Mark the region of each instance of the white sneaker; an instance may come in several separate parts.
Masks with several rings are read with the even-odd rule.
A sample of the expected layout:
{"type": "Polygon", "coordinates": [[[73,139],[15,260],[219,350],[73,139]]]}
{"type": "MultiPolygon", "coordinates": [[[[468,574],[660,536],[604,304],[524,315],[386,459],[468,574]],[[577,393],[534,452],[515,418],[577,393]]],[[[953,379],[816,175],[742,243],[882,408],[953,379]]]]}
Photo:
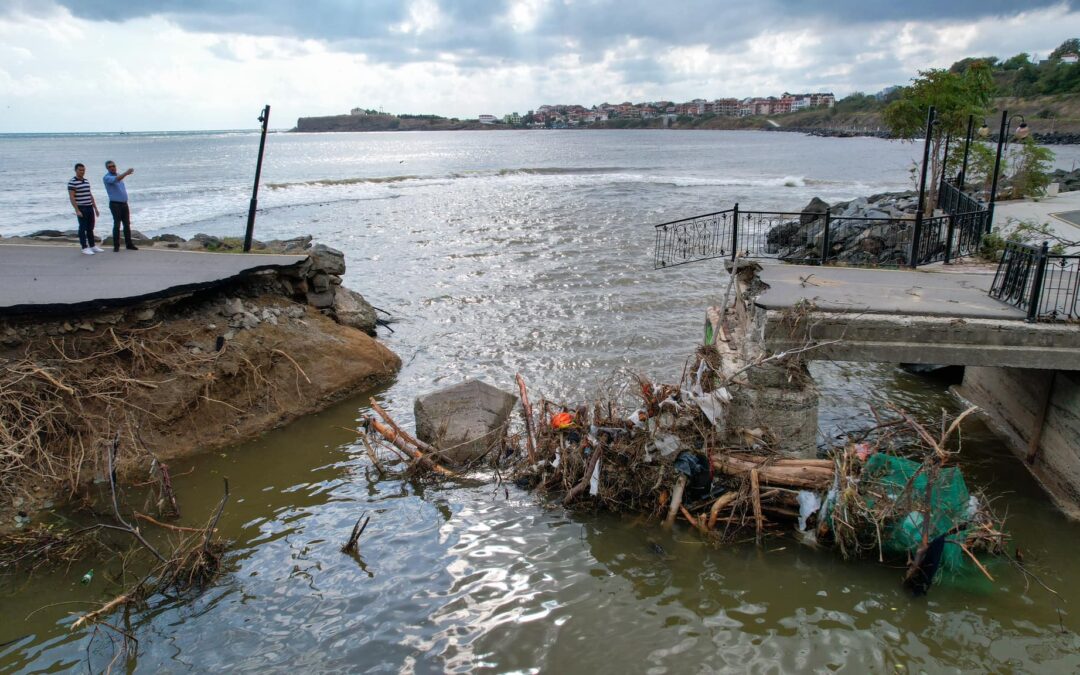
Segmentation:
{"type": "Polygon", "coordinates": [[[99,253],[104,252],[104,249],[99,247],[95,245],[95,246],[92,247],[92,251],[96,253],[99,253]]]}
{"type": "Polygon", "coordinates": [[[94,255],[94,253],[93,249],[89,248],[84,248],[83,250],[82,248],[82,253],[86,255],[94,255]]]}

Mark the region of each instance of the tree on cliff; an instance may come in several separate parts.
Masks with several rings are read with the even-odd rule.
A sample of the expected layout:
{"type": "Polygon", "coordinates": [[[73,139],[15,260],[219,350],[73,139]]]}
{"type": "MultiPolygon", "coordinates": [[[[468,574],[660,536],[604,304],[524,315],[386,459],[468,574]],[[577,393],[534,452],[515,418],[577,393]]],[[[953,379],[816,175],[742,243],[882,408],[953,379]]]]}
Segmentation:
{"type": "Polygon", "coordinates": [[[932,210],[936,197],[946,136],[959,137],[965,132],[969,114],[980,119],[986,114],[994,89],[990,66],[984,61],[978,61],[971,64],[961,72],[939,69],[920,71],[920,77],[913,80],[911,85],[901,88],[899,98],[887,106],[883,115],[884,122],[894,136],[903,139],[924,139],[929,106],[936,107],[936,122],[931,137],[930,167],[927,178],[929,189],[927,208],[932,210]]]}
{"type": "Polygon", "coordinates": [[[1060,45],[1050,54],[1049,59],[1052,61],[1060,60],[1064,56],[1070,54],[1080,54],[1080,38],[1072,38],[1065,41],[1060,45]]]}

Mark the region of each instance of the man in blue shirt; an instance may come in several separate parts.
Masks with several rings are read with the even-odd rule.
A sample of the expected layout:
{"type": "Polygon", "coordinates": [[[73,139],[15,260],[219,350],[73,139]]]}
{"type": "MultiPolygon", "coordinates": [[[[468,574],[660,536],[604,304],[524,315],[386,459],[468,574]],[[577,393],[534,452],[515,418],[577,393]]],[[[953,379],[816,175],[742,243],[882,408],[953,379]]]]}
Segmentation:
{"type": "Polygon", "coordinates": [[[127,250],[139,250],[132,244],[130,225],[130,214],[126,186],[123,182],[126,177],[134,173],[134,169],[130,168],[118,175],[115,163],[110,160],[105,165],[108,173],[102,178],[110,201],[109,206],[114,221],[112,237],[114,253],[119,251],[119,243],[120,225],[123,224],[125,246],[127,250]]]}

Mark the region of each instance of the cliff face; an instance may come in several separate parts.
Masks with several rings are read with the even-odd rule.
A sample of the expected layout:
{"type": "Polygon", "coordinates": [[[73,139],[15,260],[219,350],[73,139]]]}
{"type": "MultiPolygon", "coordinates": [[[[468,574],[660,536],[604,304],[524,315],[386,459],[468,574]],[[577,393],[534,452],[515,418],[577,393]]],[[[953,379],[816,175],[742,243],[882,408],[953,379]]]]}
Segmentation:
{"type": "Polygon", "coordinates": [[[320,117],[303,117],[298,119],[295,131],[300,132],[353,132],[376,131],[449,130],[493,129],[498,127],[474,122],[455,121],[450,119],[437,117],[400,117],[392,115],[339,115],[320,117]]]}

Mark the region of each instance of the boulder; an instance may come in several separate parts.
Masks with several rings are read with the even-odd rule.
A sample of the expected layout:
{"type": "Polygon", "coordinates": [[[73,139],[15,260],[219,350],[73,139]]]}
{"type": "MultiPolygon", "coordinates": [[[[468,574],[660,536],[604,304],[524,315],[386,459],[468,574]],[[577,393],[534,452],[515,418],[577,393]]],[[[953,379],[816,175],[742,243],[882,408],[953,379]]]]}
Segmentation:
{"type": "Polygon", "coordinates": [[[233,316],[244,312],[244,306],[242,301],[238,298],[226,298],[223,303],[223,313],[227,316],[233,316]]]}
{"type": "Polygon", "coordinates": [[[822,216],[829,211],[829,205],[818,197],[814,197],[802,210],[800,218],[800,225],[804,225],[808,223],[812,222],[822,216]]]}
{"type": "Polygon", "coordinates": [[[376,316],[375,309],[359,294],[343,286],[337,288],[332,307],[338,323],[361,330],[370,335],[375,335],[376,327],[376,316]]]}
{"type": "Polygon", "coordinates": [[[202,233],[198,233],[192,237],[191,241],[200,243],[204,248],[217,248],[223,246],[223,241],[216,237],[202,233]]]}
{"type": "Polygon", "coordinates": [[[324,309],[332,307],[335,299],[335,293],[331,289],[323,292],[317,292],[307,291],[306,296],[308,304],[320,309],[324,309]]]}
{"type": "Polygon", "coordinates": [[[344,274],[346,268],[344,254],[340,251],[322,244],[317,244],[311,248],[310,256],[312,263],[312,269],[327,274],[340,275],[344,274]]]}
{"type": "Polygon", "coordinates": [[[499,440],[502,429],[509,419],[517,397],[478,380],[468,381],[418,397],[414,404],[417,437],[441,449],[455,462],[465,462],[483,455],[499,440]]]}
{"type": "Polygon", "coordinates": [[[27,235],[29,238],[42,237],[58,237],[67,236],[62,232],[58,230],[39,230],[27,235]]]}
{"type": "Polygon", "coordinates": [[[311,288],[317,293],[321,293],[329,290],[331,285],[329,275],[321,272],[316,272],[310,279],[311,288]]]}
{"type": "Polygon", "coordinates": [[[167,233],[154,236],[153,241],[159,242],[178,243],[186,241],[181,237],[177,235],[167,233]]]}

